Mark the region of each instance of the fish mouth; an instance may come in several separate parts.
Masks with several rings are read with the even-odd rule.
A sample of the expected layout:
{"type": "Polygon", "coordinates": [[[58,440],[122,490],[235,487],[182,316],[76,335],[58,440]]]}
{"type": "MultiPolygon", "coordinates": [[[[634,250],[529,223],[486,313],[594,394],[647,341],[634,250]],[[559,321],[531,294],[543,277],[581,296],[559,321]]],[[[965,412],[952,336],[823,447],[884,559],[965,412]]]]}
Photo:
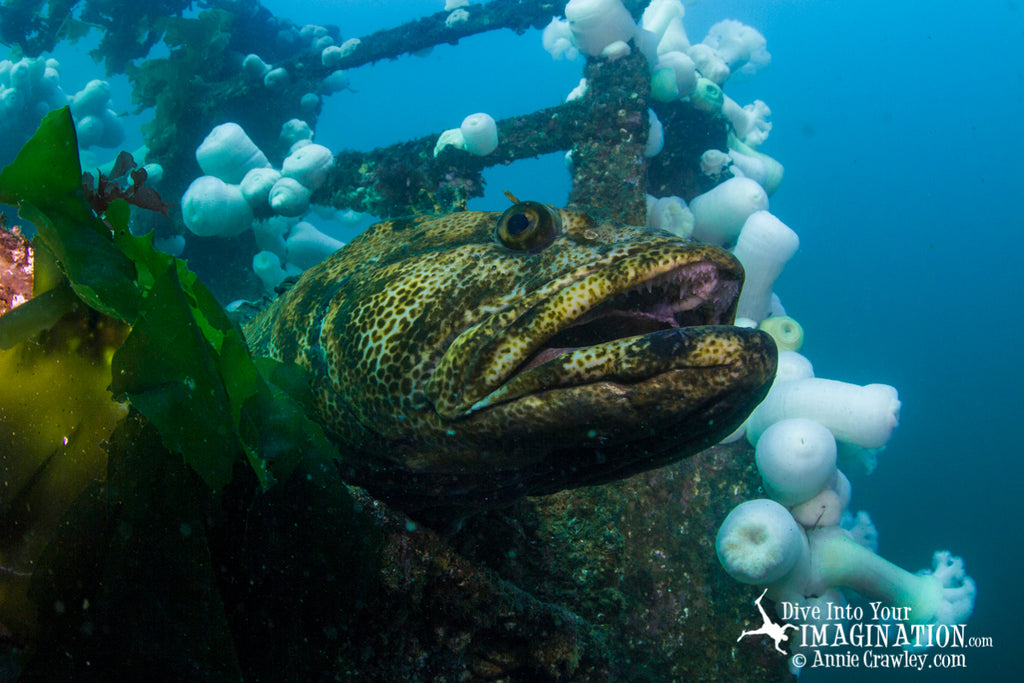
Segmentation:
{"type": "Polygon", "coordinates": [[[742,280],[724,277],[719,266],[706,262],[679,266],[665,273],[656,275],[598,304],[578,319],[542,343],[513,374],[519,374],[583,348],[679,328],[731,324],[742,280]]]}
{"type": "Polygon", "coordinates": [[[446,352],[427,390],[439,414],[444,419],[459,419],[522,398],[564,388],[609,382],[621,386],[637,385],[671,373],[728,370],[743,373],[746,359],[765,355],[763,333],[731,326],[743,280],[743,268],[729,252],[709,245],[676,244],[649,252],[641,252],[604,266],[579,269],[578,275],[563,279],[559,288],[517,310],[500,312],[462,333],[446,352]]]}

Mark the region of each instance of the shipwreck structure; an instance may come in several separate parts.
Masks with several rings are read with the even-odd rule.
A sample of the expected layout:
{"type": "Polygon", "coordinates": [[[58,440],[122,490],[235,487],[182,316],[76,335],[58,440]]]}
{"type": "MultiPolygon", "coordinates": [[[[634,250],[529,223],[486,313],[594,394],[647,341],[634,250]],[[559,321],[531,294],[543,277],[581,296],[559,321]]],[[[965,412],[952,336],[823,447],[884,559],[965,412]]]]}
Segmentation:
{"type": "MultiPolygon", "coordinates": [[[[424,528],[322,471],[258,495],[251,485],[232,484],[218,510],[211,502],[154,497],[144,522],[160,543],[122,542],[123,556],[88,565],[91,580],[103,579],[101,596],[67,588],[77,568],[56,561],[34,590],[69,607],[41,640],[27,674],[34,681],[108,672],[143,676],[159,661],[162,678],[186,680],[204,671],[210,680],[652,681],[691,680],[767,681],[788,678],[785,662],[767,643],[735,639],[755,618],[753,590],[736,584],[718,567],[713,538],[720,520],[738,502],[755,496],[759,482],[748,445],[738,443],[617,483],[534,498],[472,518],[454,535],[424,528]],[[193,511],[173,517],[185,503],[193,511]]],[[[385,217],[464,210],[467,200],[482,194],[482,172],[488,167],[559,151],[572,153],[572,189],[567,204],[607,218],[643,225],[647,194],[693,198],[715,183],[700,172],[700,155],[707,149],[728,149],[726,119],[684,101],[655,102],[645,59],[636,51],[618,60],[590,58],[583,67],[590,89],[579,99],[497,121],[501,145],[485,158],[449,147],[434,156],[437,134],[365,152],[337,150],[334,168],[313,201],[385,217]],[[651,108],[665,127],[666,148],[656,157],[643,156],[651,108]]],[[[301,99],[329,74],[317,52],[278,50],[275,38],[285,24],[253,0],[211,0],[195,19],[180,16],[191,2],[126,3],[26,0],[6,4],[0,17],[4,40],[19,43],[26,55],[49,49],[75,26],[57,19],[80,5],[77,16],[106,31],[97,53],[111,71],[128,73],[139,109],[153,108],[154,118],[144,131],[150,160],[166,169],[160,192],[173,207],[168,217],[149,216],[159,234],[183,232],[178,200],[198,170],[193,152],[213,126],[227,120],[239,123],[262,149],[276,149],[281,123],[297,117],[314,126],[320,109],[302,108],[301,99]],[[238,69],[239,57],[254,51],[273,59],[290,76],[279,95],[267,101],[263,84],[238,69]],[[167,56],[135,62],[161,39],[169,49],[167,56]]],[[[451,22],[447,11],[365,36],[332,68],[352,68],[503,28],[520,32],[544,27],[565,5],[551,0],[494,0],[469,6],[465,21],[451,22]]],[[[186,258],[217,295],[251,272],[249,257],[220,239],[190,237],[186,258]]],[[[623,0],[636,19],[648,3],[623,0]]],[[[132,438],[147,434],[144,425],[126,428],[132,438]]],[[[66,528],[64,536],[97,529],[66,528]]],[[[118,538],[121,528],[98,530],[118,538]]]]}

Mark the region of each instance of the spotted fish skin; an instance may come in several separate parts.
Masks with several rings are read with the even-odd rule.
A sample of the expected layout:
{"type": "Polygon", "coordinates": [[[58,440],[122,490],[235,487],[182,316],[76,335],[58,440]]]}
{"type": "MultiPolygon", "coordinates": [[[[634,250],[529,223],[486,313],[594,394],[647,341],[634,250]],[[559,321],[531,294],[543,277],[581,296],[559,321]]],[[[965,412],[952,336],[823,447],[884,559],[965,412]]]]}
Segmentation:
{"type": "Polygon", "coordinates": [[[773,341],[762,332],[730,326],[743,276],[740,264],[726,251],[644,228],[594,220],[586,214],[524,202],[503,213],[469,212],[386,221],[375,225],[304,276],[246,329],[254,352],[301,365],[311,371],[316,417],[338,446],[341,475],[404,510],[429,516],[432,510],[468,510],[505,504],[519,497],[614,480],[694,454],[731,433],[763,397],[775,373],[777,354],[773,341]],[[516,241],[540,225],[548,230],[535,243],[516,241]]]}

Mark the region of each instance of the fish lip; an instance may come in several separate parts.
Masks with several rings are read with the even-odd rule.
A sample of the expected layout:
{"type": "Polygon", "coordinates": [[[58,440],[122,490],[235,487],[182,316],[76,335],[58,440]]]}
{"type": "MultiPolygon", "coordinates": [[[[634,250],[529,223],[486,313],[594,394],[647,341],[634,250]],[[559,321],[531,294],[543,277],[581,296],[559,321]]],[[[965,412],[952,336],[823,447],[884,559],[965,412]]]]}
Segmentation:
{"type": "Polygon", "coordinates": [[[588,347],[581,348],[515,374],[504,384],[473,405],[465,414],[477,413],[533,395],[562,389],[592,386],[597,390],[627,391],[642,388],[645,393],[662,392],[666,401],[677,400],[682,393],[665,392],[658,384],[667,384],[667,377],[685,374],[692,384],[706,384],[711,377],[717,377],[718,386],[714,393],[721,395],[736,388],[763,385],[774,377],[774,364],[747,358],[750,353],[759,354],[765,348],[764,339],[767,335],[759,330],[728,325],[702,325],[673,328],[619,339],[588,347]],[[592,371],[579,371],[578,357],[585,357],[595,349],[611,351],[612,361],[592,371]]]}
{"type": "MultiPolygon", "coordinates": [[[[509,318],[509,322],[489,330],[453,353],[454,343],[445,355],[455,366],[460,353],[470,358],[449,376],[448,392],[433,391],[435,408],[443,418],[457,419],[540,390],[598,382],[610,373],[599,371],[574,377],[554,369],[558,359],[589,351],[602,354],[617,346],[627,351],[634,345],[644,346],[648,359],[657,353],[650,343],[664,336],[656,333],[682,329],[695,330],[706,325],[731,325],[743,279],[743,268],[731,254],[713,245],[681,244],[634,253],[610,263],[584,266],[574,271],[581,276],[564,278],[565,284],[509,318]],[[633,332],[559,349],[548,344],[589,325],[595,330],[619,313],[632,318],[633,332]],[[697,300],[686,302],[685,295],[696,295],[697,300]],[[548,357],[543,357],[545,350],[553,348],[548,357]]],[[[672,370],[686,361],[668,355],[660,365],[672,370]]],[[[633,375],[640,381],[660,374],[656,369],[645,373],[642,369],[633,375]]]]}
{"type": "Polygon", "coordinates": [[[721,271],[715,264],[703,262],[682,265],[644,280],[595,304],[574,321],[560,329],[542,343],[541,347],[513,372],[513,376],[583,348],[601,347],[603,342],[596,340],[591,343],[566,344],[561,349],[558,340],[577,332],[603,324],[620,328],[618,332],[608,330],[598,334],[610,342],[651,335],[660,337],[662,332],[733,322],[741,281],[721,278],[721,271]]]}

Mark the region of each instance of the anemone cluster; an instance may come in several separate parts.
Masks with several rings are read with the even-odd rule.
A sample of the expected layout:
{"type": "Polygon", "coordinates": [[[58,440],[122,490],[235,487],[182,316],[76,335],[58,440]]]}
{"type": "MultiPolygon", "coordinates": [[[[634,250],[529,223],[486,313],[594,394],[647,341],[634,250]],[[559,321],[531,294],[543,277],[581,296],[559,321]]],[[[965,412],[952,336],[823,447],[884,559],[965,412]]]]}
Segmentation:
{"type": "MultiPolygon", "coordinates": [[[[634,47],[644,55],[650,70],[652,99],[664,103],[683,101],[728,120],[731,130],[728,150],[710,150],[704,174],[714,179],[742,178],[746,181],[716,186],[714,193],[689,205],[680,197],[648,197],[648,226],[718,244],[732,244],[750,213],[767,208],[767,199],[780,184],[783,170],[781,164],[754,149],[766,140],[771,129],[770,110],[760,99],[743,107],[724,94],[721,88],[731,76],[749,77],[771,63],[765,39],[758,31],[732,19],[715,23],[701,43],[691,43],[682,21],[685,11],[681,0],[652,0],[637,25],[619,0],[570,0],[564,9],[565,19],[555,17],[543,31],[543,47],[557,59],[574,59],[581,54],[615,60],[631,53],[634,47]]],[[[653,109],[648,111],[649,135],[644,152],[650,158],[660,153],[664,143],[664,130],[653,109]]],[[[585,79],[566,99],[580,97],[587,91],[585,79]]]]}
{"type": "MultiPolygon", "coordinates": [[[[326,27],[315,25],[305,25],[294,35],[284,32],[279,37],[279,43],[289,39],[303,45],[305,50],[319,53],[320,63],[329,72],[320,81],[316,91],[310,91],[302,94],[299,103],[302,110],[308,114],[312,114],[318,111],[322,96],[329,95],[349,88],[349,79],[345,71],[338,67],[344,59],[353,53],[360,44],[360,39],[349,39],[338,45],[326,27]]],[[[285,65],[275,67],[266,63],[258,54],[250,53],[243,59],[242,68],[247,77],[262,82],[263,86],[272,93],[279,94],[286,90],[294,77],[285,65]]]]}
{"type": "Polygon", "coordinates": [[[106,81],[93,80],[73,96],[69,96],[63,91],[60,81],[60,64],[56,59],[32,58],[25,57],[13,62],[9,60],[0,60],[0,165],[13,159],[17,151],[30,137],[45,114],[52,109],[70,104],[75,117],[80,149],[86,149],[93,146],[113,148],[121,144],[124,137],[124,131],[116,113],[109,108],[110,88],[106,81]]]}
{"type": "MultiPolygon", "coordinates": [[[[878,533],[865,511],[852,516],[847,510],[851,495],[850,482],[836,464],[857,467],[856,458],[867,450],[883,448],[896,425],[900,406],[895,389],[886,385],[859,386],[804,376],[810,365],[792,351],[780,355],[780,374],[768,397],[748,420],[747,436],[756,446],[756,462],[767,498],[745,501],[732,510],[721,526],[716,541],[717,554],[724,569],[737,581],[766,587],[768,596],[780,603],[825,608],[804,613],[820,615],[814,626],[836,622],[834,614],[846,615],[847,591],[901,610],[906,622],[919,625],[952,625],[966,623],[972,612],[977,586],[965,571],[963,561],[946,550],[933,553],[932,569],[912,574],[877,555],[878,533]]],[[[797,651],[810,644],[797,642],[797,651]]]]}
{"type": "MultiPolygon", "coordinates": [[[[846,606],[845,589],[898,608],[908,608],[912,623],[953,624],[966,622],[973,608],[975,584],[965,573],[962,560],[945,551],[934,553],[932,570],[913,575],[876,555],[878,534],[866,512],[848,513],[852,486],[839,467],[873,471],[878,452],[885,447],[899,420],[900,403],[896,389],[883,383],[864,386],[815,377],[810,361],[798,353],[803,343],[803,328],[786,313],[773,289],[777,279],[800,245],[798,235],[768,210],[769,197],[780,185],[783,169],[779,163],[756,149],[771,133],[770,110],[760,99],[742,107],[721,90],[731,76],[750,77],[771,62],[764,36],[734,19],[715,23],[701,43],[691,43],[683,25],[684,8],[681,0],[651,0],[638,26],[619,0],[568,0],[564,19],[554,18],[543,32],[544,47],[557,59],[584,56],[615,61],[639,49],[650,66],[652,99],[666,103],[682,100],[696,108],[724,118],[729,123],[728,150],[708,149],[701,157],[700,172],[715,183],[711,190],[690,199],[648,196],[647,225],[731,249],[746,270],[746,281],[737,306],[737,325],[761,327],[775,339],[780,351],[778,376],[768,395],[731,439],[746,437],[754,447],[767,498],[742,503],[724,520],[717,538],[718,555],[727,572],[740,582],[766,586],[769,598],[792,603],[826,602],[846,606]]],[[[652,110],[646,155],[658,155],[666,133],[652,110]]],[[[586,95],[585,80],[570,95],[570,99],[586,95]]]]}
{"type": "MultiPolygon", "coordinates": [[[[270,294],[282,280],[317,264],[344,244],[321,231],[313,225],[299,219],[311,211],[310,196],[325,183],[334,163],[333,154],[325,147],[312,142],[313,134],[308,124],[296,119],[285,123],[281,132],[281,142],[290,150],[279,169],[273,167],[267,157],[238,124],[229,122],[215,127],[196,150],[196,159],[204,174],[193,181],[181,198],[182,218],[189,231],[201,237],[231,237],[253,229],[260,251],[253,257],[253,269],[270,294]]],[[[347,223],[353,216],[341,216],[347,223]]]]}

